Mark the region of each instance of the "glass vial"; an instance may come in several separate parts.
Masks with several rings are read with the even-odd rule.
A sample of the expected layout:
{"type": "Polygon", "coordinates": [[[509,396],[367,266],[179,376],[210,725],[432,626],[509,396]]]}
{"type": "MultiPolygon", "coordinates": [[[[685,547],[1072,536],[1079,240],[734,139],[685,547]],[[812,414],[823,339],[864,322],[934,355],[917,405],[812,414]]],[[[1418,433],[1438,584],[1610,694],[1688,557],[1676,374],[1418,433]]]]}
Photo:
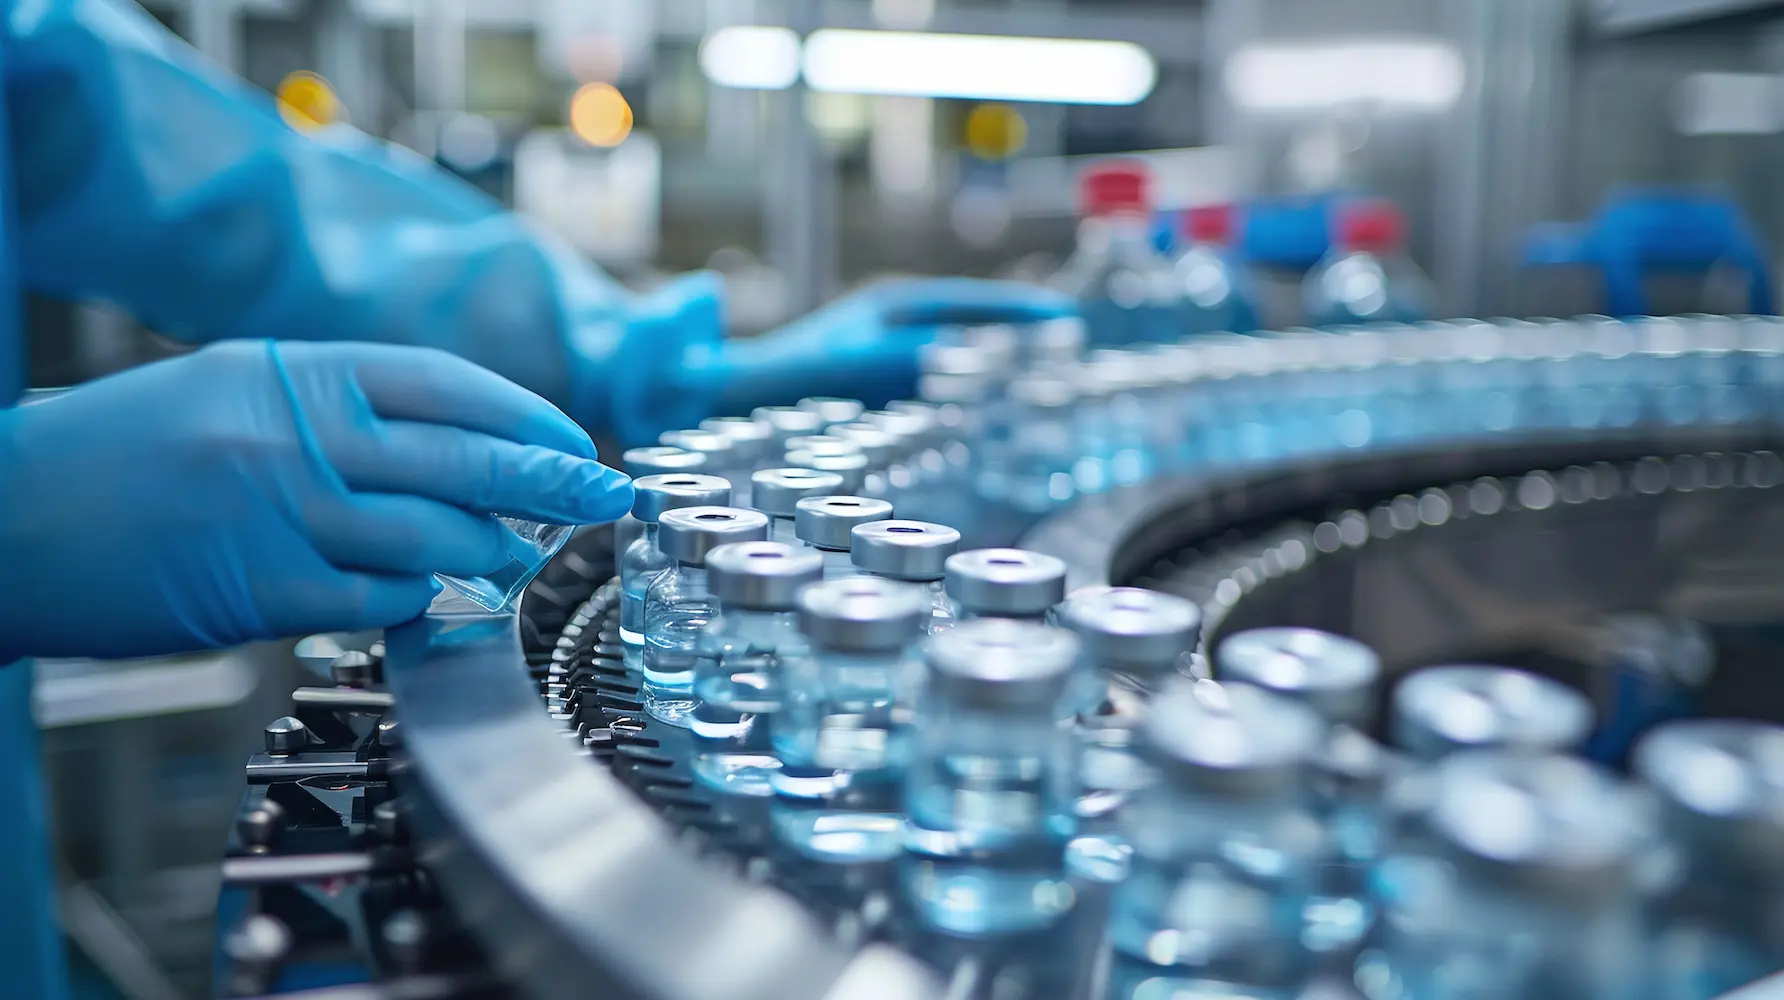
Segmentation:
{"type": "MultiPolygon", "coordinates": [[[[705,465],[705,456],[668,446],[652,446],[628,449],[622,454],[622,465],[634,481],[648,476],[681,472],[700,473],[705,465]]],[[[644,532],[642,523],[629,512],[614,526],[614,571],[616,576],[621,575],[624,558],[629,547],[644,532]]]]}
{"type": "Polygon", "coordinates": [[[858,525],[890,519],[893,515],[892,505],[885,500],[849,495],[807,497],[795,502],[795,535],[800,542],[824,553],[825,579],[842,579],[858,575],[850,558],[851,530],[858,525]]]}
{"type": "Polygon", "coordinates": [[[952,604],[955,620],[962,621],[984,618],[1000,618],[1040,622],[1065,598],[1066,566],[1062,561],[1051,556],[1019,549],[991,548],[960,552],[947,558],[945,565],[944,588],[952,604]]]}
{"type": "Polygon", "coordinates": [[[837,495],[843,492],[843,478],[838,474],[800,468],[777,468],[758,471],[752,477],[752,501],[754,508],[771,517],[770,540],[790,544],[797,544],[794,520],[798,501],[808,497],[837,495]]]}
{"type": "Polygon", "coordinates": [[[727,505],[730,497],[729,483],[720,477],[691,473],[672,472],[643,477],[634,481],[635,492],[632,515],[640,524],[640,533],[621,556],[619,574],[621,589],[621,636],[631,665],[640,666],[634,653],[641,653],[644,643],[644,611],[646,594],[650,584],[670,565],[659,544],[659,522],[662,515],[671,510],[686,507],[727,505]]]}
{"type": "Polygon", "coordinates": [[[664,512],[659,519],[657,542],[671,563],[650,585],[646,593],[642,669],[644,708],[654,720],[685,728],[694,705],[693,671],[703,631],[717,612],[717,602],[709,588],[705,559],[713,549],[729,543],[766,540],[768,518],[757,511],[719,506],[690,506],[664,512]]]}
{"type": "Polygon", "coordinates": [[[854,568],[861,573],[921,585],[930,602],[931,612],[925,631],[933,634],[952,626],[952,608],[943,586],[946,560],[958,551],[961,534],[953,528],[929,522],[902,520],[882,520],[854,526],[851,530],[851,558],[854,568]]]}

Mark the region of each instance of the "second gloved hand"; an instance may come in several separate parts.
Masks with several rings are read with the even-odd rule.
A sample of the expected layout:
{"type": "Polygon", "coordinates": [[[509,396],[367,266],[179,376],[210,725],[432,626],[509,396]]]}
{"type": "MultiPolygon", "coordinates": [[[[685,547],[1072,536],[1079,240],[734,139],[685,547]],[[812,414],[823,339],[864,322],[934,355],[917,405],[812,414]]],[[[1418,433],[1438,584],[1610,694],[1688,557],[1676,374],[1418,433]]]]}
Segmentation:
{"type": "Polygon", "coordinates": [[[422,612],[436,591],[433,572],[475,577],[495,570],[508,559],[505,534],[489,512],[557,523],[594,523],[622,516],[631,503],[630,481],[599,464],[587,435],[548,402],[481,368],[436,350],[375,345],[238,341],[121,373],[35,405],[0,412],[0,664],[24,656],[140,656],[323,630],[346,630],[394,625],[422,612]]]}

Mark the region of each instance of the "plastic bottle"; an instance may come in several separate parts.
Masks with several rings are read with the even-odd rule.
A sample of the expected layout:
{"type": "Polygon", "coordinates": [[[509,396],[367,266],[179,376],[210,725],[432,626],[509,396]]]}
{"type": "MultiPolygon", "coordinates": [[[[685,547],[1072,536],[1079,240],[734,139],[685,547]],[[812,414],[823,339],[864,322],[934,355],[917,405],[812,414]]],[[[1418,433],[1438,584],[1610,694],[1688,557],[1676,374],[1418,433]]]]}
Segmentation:
{"type": "Polygon", "coordinates": [[[906,520],[880,520],[852,526],[850,558],[859,573],[921,585],[930,602],[931,614],[924,631],[933,634],[948,629],[953,623],[953,611],[943,586],[946,560],[958,551],[961,537],[957,530],[937,523],[906,520]]]}
{"type": "Polygon", "coordinates": [[[768,518],[757,511],[721,506],[691,506],[664,512],[659,519],[658,543],[672,564],[649,585],[644,603],[644,646],[642,662],[644,708],[654,720],[686,728],[693,705],[693,675],[701,634],[716,612],[717,603],[709,588],[705,560],[709,551],[730,543],[767,540],[768,518]]]}
{"type": "Polygon", "coordinates": [[[1652,1000],[1709,1000],[1784,967],[1784,923],[1779,920],[1777,901],[1784,896],[1784,728],[1762,722],[1705,719],[1669,723],[1656,729],[1638,744],[1633,756],[1634,772],[1660,797],[1662,826],[1677,861],[1675,876],[1651,904],[1652,1000]]]}
{"type": "Polygon", "coordinates": [[[1122,829],[1133,850],[1132,873],[1115,891],[1108,930],[1114,954],[1107,998],[1118,1000],[1187,996],[1293,997],[1312,961],[1300,939],[1303,909],[1312,889],[1321,842],[1320,824],[1308,806],[1304,767],[1318,749],[1323,727],[1310,709],[1252,686],[1177,678],[1153,701],[1140,732],[1140,751],[1157,774],[1157,781],[1138,793],[1124,811],[1122,829]]]}
{"type": "Polygon", "coordinates": [[[795,615],[798,593],[821,578],[822,560],[815,551],[775,542],[743,542],[719,546],[706,556],[708,587],[718,602],[718,614],[709,621],[700,640],[693,681],[695,704],[689,725],[695,740],[690,768],[697,781],[724,796],[770,797],[770,774],[780,766],[772,752],[771,727],[781,705],[782,663],[788,658],[809,655],[795,615]]]}
{"type": "Polygon", "coordinates": [[[1150,177],[1143,166],[1129,162],[1106,162],[1086,170],[1081,179],[1081,205],[1084,218],[1079,225],[1077,247],[1053,281],[1061,291],[1076,298],[1092,344],[1112,347],[1136,342],[1173,340],[1178,336],[1176,284],[1170,262],[1154,249],[1151,239],[1150,177]]]}
{"type": "Polygon", "coordinates": [[[797,502],[808,497],[838,495],[844,492],[844,478],[836,473],[800,468],[758,470],[752,477],[752,497],[755,508],[771,518],[769,541],[798,544],[794,523],[797,502]]]}
{"type": "Polygon", "coordinates": [[[1316,896],[1309,900],[1303,940],[1313,951],[1331,955],[1349,954],[1367,934],[1374,920],[1374,903],[1367,891],[1367,875],[1381,854],[1387,823],[1384,790],[1391,773],[1388,755],[1367,733],[1372,730],[1380,688],[1381,663],[1374,651],[1355,640],[1311,629],[1281,627],[1242,631],[1223,639],[1214,656],[1217,678],[1256,685],[1311,708],[1329,726],[1323,749],[1312,763],[1313,805],[1325,828],[1326,839],[1316,896]]]}
{"type": "Polygon", "coordinates": [[[1372,879],[1384,909],[1373,941],[1357,960],[1354,980],[1366,993],[1386,987],[1405,997],[1481,1000],[1639,1000],[1648,977],[1639,928],[1640,869],[1651,854],[1651,838],[1631,788],[1597,765],[1575,758],[1524,750],[1459,751],[1434,765],[1434,799],[1406,824],[1414,833],[1382,860],[1372,879]]]}
{"type": "Polygon", "coordinates": [[[960,552],[948,558],[945,565],[944,588],[953,605],[955,619],[962,622],[982,618],[1002,618],[1043,623],[1054,607],[1064,599],[1067,569],[1061,560],[1041,553],[1009,548],[991,548],[960,552]]]}
{"type": "Polygon", "coordinates": [[[1414,323],[1427,318],[1431,297],[1428,279],[1404,252],[1405,222],[1397,206],[1386,200],[1370,199],[1347,202],[1336,211],[1334,250],[1308,273],[1302,289],[1308,325],[1330,327],[1382,322],[1414,323]]]}
{"type": "Polygon", "coordinates": [[[957,936],[981,938],[1023,933],[1050,926],[1070,912],[1075,898],[1064,872],[1064,850],[1076,827],[1072,806],[1074,781],[1069,733],[1059,724],[1079,649],[1071,633],[1028,622],[984,618],[963,624],[926,644],[923,694],[904,791],[906,857],[902,880],[908,898],[924,924],[957,936]]]}
{"type": "Polygon", "coordinates": [[[1191,336],[1219,332],[1248,333],[1258,326],[1252,290],[1232,255],[1238,217],[1233,204],[1198,206],[1183,213],[1181,220],[1180,247],[1172,262],[1180,310],[1180,333],[1191,336]]]}
{"type": "Polygon", "coordinates": [[[688,473],[666,473],[642,477],[634,481],[635,496],[631,515],[640,522],[641,532],[622,555],[618,574],[621,587],[621,636],[629,666],[641,667],[645,625],[645,602],[648,588],[671,563],[659,544],[659,521],[664,512],[685,507],[723,506],[729,503],[730,485],[720,477],[688,473]]]}
{"type": "Polygon", "coordinates": [[[894,861],[902,850],[900,794],[905,760],[904,733],[897,719],[908,646],[919,637],[930,608],[921,588],[893,581],[865,577],[823,582],[806,588],[799,596],[799,623],[812,655],[783,662],[784,705],[773,729],[773,745],[782,767],[772,775],[774,831],[778,843],[798,859],[844,866],[894,861]]]}
{"type": "Polygon", "coordinates": [[[892,505],[885,500],[842,494],[802,499],[795,504],[795,535],[800,542],[823,553],[825,579],[845,579],[859,575],[850,557],[851,531],[857,525],[890,519],[893,515],[892,505]]]}
{"type": "MultiPolygon", "coordinates": [[[[670,446],[651,446],[628,449],[622,454],[622,464],[627,474],[635,480],[648,476],[680,472],[701,473],[705,464],[705,456],[670,446]]],[[[629,512],[614,525],[614,555],[616,576],[622,573],[621,565],[630,546],[643,532],[643,525],[629,512]]]]}
{"type": "Polygon", "coordinates": [[[1501,747],[1564,752],[1581,745],[1593,728],[1592,705],[1579,692],[1548,678],[1505,667],[1478,665],[1445,665],[1420,669],[1403,679],[1393,693],[1389,731],[1394,746],[1420,760],[1432,760],[1459,749],[1501,747]]]}
{"type": "Polygon", "coordinates": [[[1173,678],[1198,640],[1202,623],[1201,609],[1192,602],[1171,595],[1135,588],[1094,588],[1073,593],[1054,611],[1057,622],[1077,635],[1084,646],[1086,666],[1080,671],[1075,691],[1078,736],[1082,749],[1078,814],[1084,820],[1106,820],[1151,778],[1148,770],[1133,753],[1133,728],[1141,713],[1146,693],[1160,689],[1173,678]]]}

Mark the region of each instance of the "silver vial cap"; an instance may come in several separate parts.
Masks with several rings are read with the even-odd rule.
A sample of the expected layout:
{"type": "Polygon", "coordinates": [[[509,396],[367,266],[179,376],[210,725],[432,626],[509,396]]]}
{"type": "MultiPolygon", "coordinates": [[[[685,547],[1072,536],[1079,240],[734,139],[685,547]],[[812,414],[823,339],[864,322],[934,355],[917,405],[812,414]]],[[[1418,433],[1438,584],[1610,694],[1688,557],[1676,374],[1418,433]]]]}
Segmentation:
{"type": "Polygon", "coordinates": [[[1256,685],[1306,704],[1329,723],[1367,728],[1373,715],[1381,668],[1379,657],[1368,646],[1349,638],[1308,628],[1278,627],[1247,630],[1228,637],[1220,643],[1214,660],[1217,677],[1256,685]]]}
{"type": "Polygon", "coordinates": [[[1027,617],[1040,616],[1064,599],[1067,568],[1061,560],[1044,554],[1019,549],[995,548],[960,552],[947,558],[944,577],[946,593],[966,612],[973,615],[1027,617]]]}
{"type": "Polygon", "coordinates": [[[1227,793],[1272,792],[1288,789],[1303,779],[1305,766],[1320,746],[1325,728],[1310,708],[1251,685],[1179,678],[1172,679],[1152,701],[1140,732],[1141,753],[1158,768],[1162,778],[1174,784],[1195,789],[1227,793]]]}
{"type": "Polygon", "coordinates": [[[680,472],[700,472],[705,466],[707,458],[702,454],[671,446],[653,446],[628,449],[622,454],[622,463],[626,472],[636,480],[643,477],[680,472]]]}
{"type": "Polygon", "coordinates": [[[858,421],[833,426],[829,430],[830,435],[852,443],[868,458],[873,467],[884,467],[893,461],[898,451],[899,439],[892,434],[870,423],[858,421]]]}
{"type": "Polygon", "coordinates": [[[1013,380],[1006,389],[1009,400],[1027,410],[1050,414],[1060,414],[1070,409],[1080,395],[1073,384],[1061,378],[1039,375],[1032,375],[1013,380]]]}
{"type": "Polygon", "coordinates": [[[731,488],[728,480],[717,476],[689,473],[666,473],[643,477],[634,481],[635,492],[632,513],[639,521],[657,522],[665,512],[683,507],[724,506],[730,502],[731,488]]]}
{"type": "Polygon", "coordinates": [[[1511,747],[1529,750],[1564,751],[1581,743],[1593,728],[1593,710],[1584,695],[1554,680],[1507,667],[1482,665],[1445,665],[1421,669],[1403,679],[1393,694],[1390,730],[1394,744],[1418,758],[1432,759],[1463,748],[1511,747]]]}
{"type": "Polygon", "coordinates": [[[787,466],[835,473],[843,478],[842,494],[855,494],[863,489],[870,463],[865,455],[858,452],[847,454],[817,455],[805,450],[788,450],[784,460],[787,466]]]}
{"type": "Polygon", "coordinates": [[[1165,674],[1174,670],[1180,657],[1194,647],[1199,638],[1202,622],[1201,609],[1193,602],[1160,592],[1135,588],[1097,588],[1075,592],[1058,607],[1058,622],[1078,634],[1090,658],[1100,669],[1146,676],[1165,674]]]}
{"type": "Polygon", "coordinates": [[[757,511],[721,506],[695,506],[666,511],[659,520],[659,547],[670,559],[693,566],[702,566],[708,553],[720,546],[733,543],[766,540],[768,531],[768,517],[757,511]]]}
{"type": "Polygon", "coordinates": [[[1485,866],[1496,884],[1570,893],[1615,887],[1626,882],[1651,842],[1652,831],[1633,789],[1608,770],[1596,764],[1562,754],[1506,748],[1463,751],[1447,757],[1435,766],[1433,800],[1424,817],[1429,829],[1463,861],[1485,866]]]}
{"type": "Polygon", "coordinates": [[[1050,709],[1060,703],[1080,655],[1080,644],[1070,632],[1038,624],[1001,619],[982,619],[959,623],[951,630],[934,636],[926,643],[925,656],[931,694],[939,698],[983,708],[1027,708],[1050,709]]]}
{"type": "Polygon", "coordinates": [[[814,547],[836,551],[848,551],[851,546],[851,530],[858,525],[890,519],[893,514],[893,506],[885,500],[848,495],[832,495],[804,498],[795,503],[795,534],[798,539],[814,547]]]}
{"type": "Polygon", "coordinates": [[[860,454],[865,453],[859,444],[847,438],[826,432],[822,434],[800,436],[788,439],[785,443],[787,452],[806,452],[819,457],[827,457],[860,454]]]}
{"type": "Polygon", "coordinates": [[[792,406],[762,406],[754,409],[751,414],[752,419],[770,427],[776,440],[783,441],[792,437],[816,434],[822,430],[824,424],[818,414],[792,406]]]}
{"type": "Polygon", "coordinates": [[[769,541],[751,541],[726,544],[714,549],[705,556],[709,589],[724,605],[745,610],[790,611],[795,610],[798,592],[822,578],[823,558],[817,551],[769,541]]]}
{"type": "Polygon", "coordinates": [[[894,436],[905,450],[913,450],[922,446],[935,434],[937,418],[932,408],[906,408],[899,409],[869,410],[862,415],[862,422],[894,436]]]}
{"type": "Polygon", "coordinates": [[[837,495],[843,491],[843,477],[835,473],[801,468],[782,468],[757,471],[752,476],[752,501],[756,509],[774,517],[794,517],[797,501],[814,496],[837,495]]]}
{"type": "Polygon", "coordinates": [[[936,523],[910,520],[879,520],[871,523],[859,524],[851,529],[851,561],[856,568],[868,573],[909,581],[925,582],[943,579],[947,559],[958,551],[961,535],[956,529],[936,523]]]}
{"type": "Polygon", "coordinates": [[[729,437],[714,431],[697,429],[688,429],[664,432],[659,439],[660,444],[676,447],[707,456],[708,468],[723,468],[733,463],[738,457],[732,441],[729,437]]]}
{"type": "Polygon", "coordinates": [[[1632,759],[1632,771],[1659,793],[1670,828],[1692,854],[1712,863],[1749,871],[1763,870],[1774,875],[1784,868],[1784,725],[1745,720],[1704,719],[1673,722],[1657,727],[1637,744],[1632,759]]]}
{"type": "Polygon", "coordinates": [[[726,416],[703,419],[698,427],[702,430],[719,433],[731,440],[734,451],[741,460],[755,463],[768,453],[774,438],[773,428],[748,417],[726,416]]]}
{"type": "Polygon", "coordinates": [[[802,399],[797,403],[800,408],[816,414],[826,426],[851,422],[857,420],[866,408],[862,402],[855,399],[836,397],[813,396],[802,399]]]}
{"type": "Polygon", "coordinates": [[[824,649],[859,652],[890,652],[900,650],[919,637],[931,613],[930,600],[920,587],[895,581],[864,577],[818,583],[804,589],[798,597],[800,629],[814,645],[824,649]]]}

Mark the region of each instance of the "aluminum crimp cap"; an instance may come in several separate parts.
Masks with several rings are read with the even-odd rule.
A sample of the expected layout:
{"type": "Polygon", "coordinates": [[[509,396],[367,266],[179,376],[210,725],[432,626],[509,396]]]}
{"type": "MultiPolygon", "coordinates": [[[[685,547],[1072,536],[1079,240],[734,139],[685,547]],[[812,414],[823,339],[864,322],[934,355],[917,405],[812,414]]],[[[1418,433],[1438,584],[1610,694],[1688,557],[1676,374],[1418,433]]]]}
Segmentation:
{"type": "Polygon", "coordinates": [[[931,602],[921,587],[896,581],[866,577],[821,582],[803,589],[798,599],[800,629],[817,647],[841,651],[888,652],[900,650],[919,637],[931,613],[931,602]]]}
{"type": "Polygon", "coordinates": [[[1042,615],[1064,598],[1067,569],[1062,560],[1043,554],[1019,549],[993,548],[960,552],[946,559],[944,580],[947,593],[966,613],[983,616],[1032,617],[1042,615]]]}
{"type": "Polygon", "coordinates": [[[698,429],[688,429],[664,432],[659,439],[660,444],[679,448],[708,456],[709,466],[722,466],[736,457],[734,446],[730,437],[715,431],[698,429]]]}
{"type": "Polygon", "coordinates": [[[1325,728],[1310,708],[1251,685],[1179,677],[1171,679],[1151,702],[1139,735],[1141,754],[1158,768],[1162,777],[1174,783],[1210,791],[1240,793],[1282,790],[1303,779],[1304,768],[1320,746],[1325,728]]]}
{"type": "Polygon", "coordinates": [[[1390,729],[1393,742],[1412,755],[1429,760],[1463,748],[1512,747],[1530,750],[1565,751],[1583,742],[1594,726],[1593,709],[1584,695],[1555,680],[1508,667],[1485,665],[1442,665],[1416,671],[1403,679],[1393,693],[1390,729]]]}
{"type": "Polygon", "coordinates": [[[1308,705],[1329,723],[1367,728],[1374,713],[1376,690],[1382,671],[1380,659],[1371,648],[1353,639],[1309,628],[1278,627],[1247,630],[1228,637],[1219,644],[1214,661],[1217,678],[1254,684],[1308,705]]]}
{"type": "Polygon", "coordinates": [[[732,442],[733,451],[742,459],[753,462],[765,454],[773,442],[774,432],[772,428],[749,417],[725,416],[707,418],[701,421],[699,429],[721,434],[732,442]]]}
{"type": "Polygon", "coordinates": [[[635,492],[632,513],[635,518],[646,523],[659,521],[665,512],[679,508],[703,506],[723,506],[729,503],[731,496],[731,484],[722,477],[692,473],[666,473],[642,477],[634,481],[635,492]]]}
{"type": "Polygon", "coordinates": [[[1694,855],[1738,870],[1776,873],[1784,868],[1784,727],[1773,723],[1730,719],[1693,719],[1659,725],[1635,746],[1631,770],[1660,794],[1673,835],[1694,855]]]}
{"type": "Polygon", "coordinates": [[[985,708],[1052,708],[1058,704],[1066,691],[1081,653],[1080,643],[1071,632],[1034,623],[1000,619],[978,619],[957,624],[954,628],[932,637],[926,644],[925,657],[931,692],[938,697],[985,708]]]}
{"type": "Polygon", "coordinates": [[[705,467],[706,457],[702,454],[671,446],[653,446],[628,449],[622,455],[622,463],[627,473],[636,479],[648,476],[680,472],[699,472],[705,467]]]}
{"type": "Polygon", "coordinates": [[[910,520],[879,520],[874,522],[856,525],[851,530],[851,561],[856,568],[868,573],[903,580],[925,582],[943,579],[947,559],[958,551],[961,535],[956,529],[936,523],[910,520]]]}
{"type": "Polygon", "coordinates": [[[937,419],[933,409],[886,409],[866,411],[862,416],[862,422],[894,436],[906,450],[920,447],[933,435],[936,428],[937,419]]]}
{"type": "Polygon", "coordinates": [[[692,506],[664,512],[659,521],[659,546],[666,556],[678,562],[701,567],[707,555],[719,546],[734,543],[766,540],[768,531],[768,517],[758,511],[722,506],[692,506]]]}
{"type": "Polygon", "coordinates": [[[795,609],[798,592],[821,579],[824,558],[817,551],[770,541],[725,543],[706,555],[709,589],[724,605],[749,610],[772,611],[791,611],[795,609]]]}
{"type": "Polygon", "coordinates": [[[806,450],[789,450],[784,459],[788,467],[796,467],[836,473],[843,478],[842,494],[858,494],[864,487],[870,463],[866,456],[858,452],[849,454],[829,455],[816,455],[806,450]]]}
{"type": "Polygon", "coordinates": [[[865,453],[861,446],[848,438],[826,433],[789,438],[785,443],[787,452],[807,452],[818,457],[828,457],[861,454],[865,453]]]}
{"type": "Polygon", "coordinates": [[[751,418],[770,427],[776,440],[783,441],[792,437],[819,434],[824,426],[818,414],[792,406],[764,406],[753,409],[751,418]]]}
{"type": "Polygon", "coordinates": [[[1076,591],[1059,606],[1058,622],[1078,634],[1093,662],[1101,669],[1147,676],[1173,672],[1181,656],[1195,646],[1201,632],[1202,616],[1199,606],[1188,600],[1155,591],[1133,588],[1098,588],[1076,591]]]}
{"type": "Polygon", "coordinates": [[[799,408],[816,414],[826,426],[856,421],[867,407],[860,401],[848,398],[815,396],[802,399],[798,402],[799,408]]]}
{"type": "Polygon", "coordinates": [[[882,467],[890,463],[896,455],[900,442],[896,436],[870,423],[858,421],[831,426],[829,430],[830,435],[852,443],[867,457],[873,466],[882,467]]]}
{"type": "Polygon", "coordinates": [[[843,492],[843,477],[837,473],[801,468],[782,468],[757,471],[751,477],[752,490],[751,495],[755,508],[772,516],[790,518],[794,516],[797,502],[807,497],[835,495],[843,492]]]}
{"type": "Polygon", "coordinates": [[[893,506],[884,500],[848,495],[832,495],[804,498],[795,503],[795,534],[798,539],[814,547],[836,551],[848,551],[851,546],[851,530],[858,525],[892,518],[893,506]]]}
{"type": "Polygon", "coordinates": [[[1633,788],[1603,766],[1564,754],[1525,749],[1501,748],[1460,751],[1435,764],[1433,800],[1426,813],[1426,826],[1461,856],[1457,860],[1487,867],[1495,883],[1569,894],[1626,885],[1653,842],[1653,830],[1633,788]]]}

